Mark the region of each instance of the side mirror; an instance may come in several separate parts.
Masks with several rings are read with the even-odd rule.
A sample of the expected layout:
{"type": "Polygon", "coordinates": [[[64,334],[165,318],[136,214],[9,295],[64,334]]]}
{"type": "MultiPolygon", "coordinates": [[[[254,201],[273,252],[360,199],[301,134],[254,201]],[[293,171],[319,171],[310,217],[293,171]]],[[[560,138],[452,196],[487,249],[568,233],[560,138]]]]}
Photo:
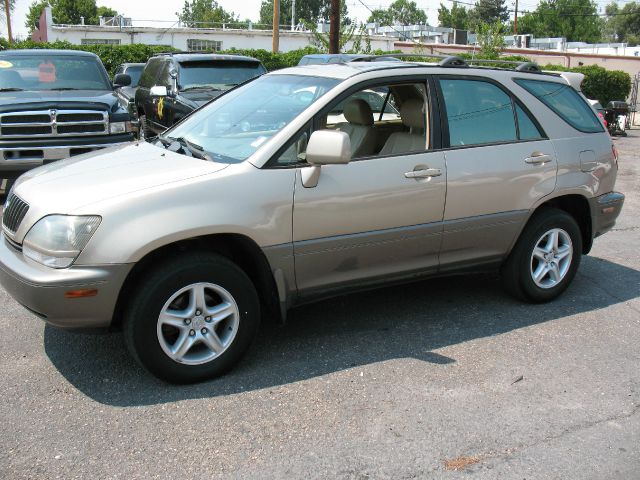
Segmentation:
{"type": "Polygon", "coordinates": [[[113,83],[114,88],[124,87],[127,86],[131,85],[131,77],[127,74],[118,74],[114,76],[113,83]]]}
{"type": "Polygon", "coordinates": [[[157,85],[150,88],[150,95],[154,97],[166,97],[168,94],[167,87],[165,86],[161,86],[157,85]]]}
{"type": "Polygon", "coordinates": [[[348,164],[351,159],[351,144],[350,139],[347,133],[334,130],[320,130],[313,132],[308,142],[306,153],[306,161],[312,166],[309,168],[305,168],[301,170],[303,187],[310,188],[317,186],[320,174],[320,167],[323,165],[344,164],[348,164]]]}

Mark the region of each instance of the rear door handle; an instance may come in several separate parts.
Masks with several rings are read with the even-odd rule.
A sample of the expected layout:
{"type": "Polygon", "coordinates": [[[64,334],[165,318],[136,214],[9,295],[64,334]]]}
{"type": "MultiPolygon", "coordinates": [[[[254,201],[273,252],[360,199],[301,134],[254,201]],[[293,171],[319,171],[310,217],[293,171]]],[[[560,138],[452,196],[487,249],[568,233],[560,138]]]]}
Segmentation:
{"type": "Polygon", "coordinates": [[[535,152],[529,157],[524,159],[525,163],[537,165],[539,164],[543,164],[547,163],[551,161],[551,159],[550,155],[544,154],[539,152],[535,152]]]}
{"type": "Polygon", "coordinates": [[[429,168],[425,169],[416,170],[404,173],[404,177],[408,178],[418,179],[423,178],[428,178],[440,176],[442,175],[442,170],[437,168],[429,168]]]}

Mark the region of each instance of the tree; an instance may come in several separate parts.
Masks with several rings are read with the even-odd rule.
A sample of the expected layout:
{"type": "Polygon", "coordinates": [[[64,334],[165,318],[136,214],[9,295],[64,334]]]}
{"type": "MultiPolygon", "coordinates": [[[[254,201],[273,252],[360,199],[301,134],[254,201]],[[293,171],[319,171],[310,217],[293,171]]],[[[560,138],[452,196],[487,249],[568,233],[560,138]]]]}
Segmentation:
{"type": "Polygon", "coordinates": [[[30,5],[25,21],[25,26],[30,33],[37,29],[39,25],[39,20],[42,13],[45,7],[49,5],[49,0],[36,0],[30,5]]]}
{"type": "MultiPolygon", "coordinates": [[[[4,0],[1,0],[0,5],[0,19],[5,20],[6,18],[5,14],[6,12],[6,6],[4,0]]],[[[13,12],[15,8],[15,1],[17,0],[10,0],[9,4],[10,12],[13,12]]]]}
{"type": "Polygon", "coordinates": [[[438,11],[438,16],[439,26],[460,29],[467,29],[470,27],[469,23],[470,19],[468,10],[454,1],[450,11],[442,2],[438,11]]]}
{"type": "Polygon", "coordinates": [[[98,6],[96,11],[96,15],[98,18],[101,17],[108,18],[115,17],[119,15],[117,11],[111,8],[102,6],[98,6]]]}
{"type": "Polygon", "coordinates": [[[232,12],[228,12],[214,0],[191,0],[191,2],[185,0],[182,12],[177,14],[181,22],[187,26],[192,27],[206,27],[217,26],[224,23],[231,23],[238,22],[239,18],[232,12]]]}
{"type": "Polygon", "coordinates": [[[486,59],[498,59],[504,47],[504,24],[499,20],[491,24],[479,24],[477,28],[477,38],[480,49],[479,57],[486,59]]]}
{"type": "Polygon", "coordinates": [[[640,36],[640,3],[633,1],[626,4],[620,9],[616,3],[609,4],[605,10],[607,17],[605,21],[605,33],[611,40],[633,44],[637,44],[640,36]]]}
{"type": "Polygon", "coordinates": [[[84,17],[85,23],[93,24],[97,23],[97,8],[95,0],[52,0],[52,14],[55,23],[64,24],[76,25],[81,23],[81,17],[84,17]]]}
{"type": "Polygon", "coordinates": [[[379,9],[373,10],[367,22],[375,22],[381,25],[414,25],[427,22],[427,17],[424,10],[418,8],[415,2],[410,0],[397,0],[390,5],[388,9],[379,9]]]}
{"type": "Polygon", "coordinates": [[[602,36],[602,25],[597,13],[596,3],[590,0],[542,0],[534,12],[527,13],[518,19],[518,32],[524,34],[529,33],[537,37],[563,37],[570,41],[581,41],[591,43],[599,42],[602,36]]]}
{"type": "MultiPolygon", "coordinates": [[[[331,0],[296,0],[295,9],[295,19],[296,23],[305,23],[314,24],[320,22],[326,23],[329,21],[331,0]]],[[[263,0],[261,4],[259,23],[271,25],[273,18],[273,0],[263,0]]],[[[280,0],[280,25],[291,25],[292,0],[280,0]]],[[[347,6],[345,1],[342,1],[340,6],[341,10],[341,18],[347,18],[347,6]]],[[[350,19],[347,24],[351,23],[350,19]]]]}
{"type": "Polygon", "coordinates": [[[509,20],[509,12],[504,0],[479,0],[476,4],[476,6],[470,10],[470,23],[475,25],[484,24],[494,24],[497,22],[505,23],[509,20]]]}

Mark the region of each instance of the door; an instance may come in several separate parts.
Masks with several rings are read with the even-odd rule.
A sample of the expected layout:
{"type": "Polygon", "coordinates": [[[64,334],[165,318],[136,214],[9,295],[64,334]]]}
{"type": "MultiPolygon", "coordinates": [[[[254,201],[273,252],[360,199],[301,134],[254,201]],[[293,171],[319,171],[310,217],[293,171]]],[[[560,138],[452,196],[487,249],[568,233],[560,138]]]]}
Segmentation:
{"type": "Polygon", "coordinates": [[[445,108],[446,123],[448,127],[449,148],[445,150],[448,179],[446,207],[444,215],[443,240],[440,256],[441,270],[499,262],[509,250],[533,206],[539,199],[552,192],[555,187],[557,164],[553,147],[537,122],[524,106],[499,84],[482,78],[441,77],[439,81],[445,108]]]}
{"type": "MultiPolygon", "coordinates": [[[[413,85],[388,86],[402,102],[400,110],[404,125],[398,125],[401,130],[390,134],[379,151],[366,157],[353,159],[348,165],[322,165],[318,185],[308,189],[302,185],[301,176],[302,166],[297,172],[294,199],[293,234],[296,281],[300,295],[319,293],[352,285],[361,285],[437,271],[446,188],[446,169],[443,151],[428,151],[427,144],[428,121],[425,86],[413,85]]],[[[358,115],[346,115],[358,124],[344,132],[357,132],[358,127],[376,129],[375,119],[368,120],[369,111],[359,102],[358,115]]],[[[332,129],[331,118],[316,123],[332,129]]],[[[352,144],[365,136],[360,130],[352,140],[352,144]]],[[[361,92],[353,98],[363,98],[361,92]]]]}

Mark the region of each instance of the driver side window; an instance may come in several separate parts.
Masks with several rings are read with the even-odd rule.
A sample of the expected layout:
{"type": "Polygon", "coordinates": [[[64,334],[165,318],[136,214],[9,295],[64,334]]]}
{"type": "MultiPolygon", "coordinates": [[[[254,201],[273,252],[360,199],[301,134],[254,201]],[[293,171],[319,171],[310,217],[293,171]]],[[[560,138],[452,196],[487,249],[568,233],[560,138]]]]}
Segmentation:
{"type": "MultiPolygon", "coordinates": [[[[352,159],[371,158],[421,152],[427,150],[428,129],[428,118],[427,97],[425,85],[420,83],[404,83],[362,88],[348,96],[340,98],[322,111],[316,118],[315,124],[317,129],[331,129],[347,133],[350,139],[352,159]]],[[[285,151],[278,157],[275,164],[279,166],[297,165],[306,163],[306,146],[312,132],[310,126],[293,138],[285,151]]]]}

